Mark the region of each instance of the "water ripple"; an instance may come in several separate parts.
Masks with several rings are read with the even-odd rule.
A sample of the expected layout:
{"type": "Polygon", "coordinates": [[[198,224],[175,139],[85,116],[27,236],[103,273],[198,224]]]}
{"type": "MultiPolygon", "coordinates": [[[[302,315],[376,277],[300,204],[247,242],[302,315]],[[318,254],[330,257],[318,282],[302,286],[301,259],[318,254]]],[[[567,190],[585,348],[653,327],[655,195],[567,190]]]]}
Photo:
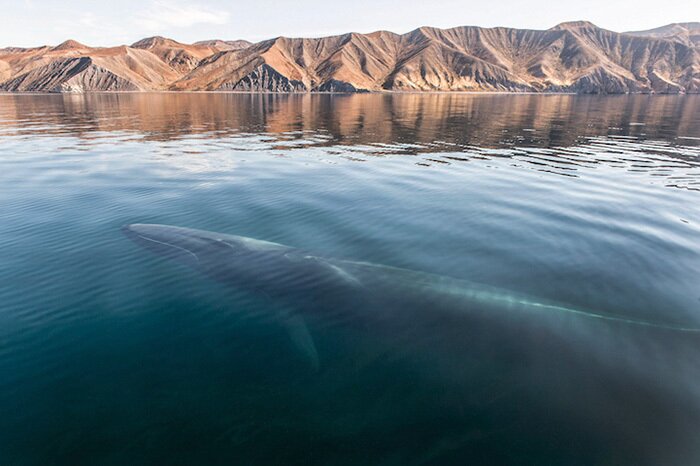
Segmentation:
{"type": "MultiPolygon", "coordinates": [[[[320,371],[311,372],[278,318],[294,311],[266,294],[226,286],[188,268],[141,250],[120,232],[125,223],[163,223],[276,241],[324,257],[378,264],[433,274],[443,283],[464,283],[567,308],[674,327],[700,323],[700,196],[700,98],[689,96],[624,96],[620,97],[443,95],[257,96],[226,94],[97,94],[80,96],[0,95],[0,413],[0,464],[73,464],[88,450],[104,463],[164,462],[218,463],[231,458],[246,464],[343,462],[404,464],[433,451],[437,462],[499,454],[508,464],[680,464],[674,455],[700,459],[695,433],[700,429],[699,345],[696,337],[565,316],[513,313],[506,304],[479,321],[471,308],[446,317],[453,327],[433,318],[440,305],[407,286],[405,306],[389,316],[400,321],[390,332],[358,321],[364,315],[380,325],[386,309],[352,309],[354,302],[327,309],[307,321],[319,354],[320,371]],[[455,335],[462,351],[435,356],[455,335]],[[453,315],[472,318],[466,326],[453,315]]],[[[265,273],[272,283],[314,290],[326,281],[272,267],[265,273]]]]}

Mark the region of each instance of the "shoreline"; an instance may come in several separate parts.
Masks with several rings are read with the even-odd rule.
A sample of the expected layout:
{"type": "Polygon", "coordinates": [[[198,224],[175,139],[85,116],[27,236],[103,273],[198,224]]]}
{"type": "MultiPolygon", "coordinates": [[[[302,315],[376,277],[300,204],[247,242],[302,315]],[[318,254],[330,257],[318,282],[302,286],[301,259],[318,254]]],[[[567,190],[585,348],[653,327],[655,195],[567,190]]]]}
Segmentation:
{"type": "Polygon", "coordinates": [[[558,92],[507,91],[397,91],[389,90],[358,92],[325,92],[321,91],[301,92],[260,92],[250,91],[204,90],[154,90],[132,91],[117,91],[97,90],[99,91],[71,92],[29,91],[0,91],[0,95],[53,95],[74,96],[108,94],[221,94],[244,95],[274,95],[295,96],[318,95],[342,96],[359,95],[525,95],[558,96],[566,95],[573,96],[595,96],[599,97],[608,96],[687,96],[700,95],[700,93],[652,93],[647,92],[627,93],[592,93],[558,92]]]}

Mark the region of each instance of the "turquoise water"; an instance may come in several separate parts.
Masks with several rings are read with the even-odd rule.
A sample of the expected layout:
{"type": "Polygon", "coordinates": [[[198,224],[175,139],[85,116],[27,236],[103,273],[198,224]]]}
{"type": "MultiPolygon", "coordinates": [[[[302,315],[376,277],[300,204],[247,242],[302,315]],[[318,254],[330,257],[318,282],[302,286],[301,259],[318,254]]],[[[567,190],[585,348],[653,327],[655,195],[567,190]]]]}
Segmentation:
{"type": "MultiPolygon", "coordinates": [[[[69,464],[699,464],[700,456],[700,333],[667,328],[700,329],[700,98],[691,96],[380,95],[304,96],[213,94],[0,95],[0,465],[69,464]],[[328,257],[391,266],[457,279],[455,283],[616,318],[608,321],[553,312],[520,312],[507,304],[451,303],[427,295],[409,299],[387,293],[380,305],[365,296],[349,305],[295,302],[223,283],[139,247],[122,234],[121,226],[135,223],[169,224],[273,241],[328,257]],[[311,369],[277,317],[281,310],[305,317],[320,360],[318,370],[311,369]],[[652,323],[646,327],[622,324],[621,319],[652,323]]],[[[306,283],[310,294],[328,283],[306,283]]]]}

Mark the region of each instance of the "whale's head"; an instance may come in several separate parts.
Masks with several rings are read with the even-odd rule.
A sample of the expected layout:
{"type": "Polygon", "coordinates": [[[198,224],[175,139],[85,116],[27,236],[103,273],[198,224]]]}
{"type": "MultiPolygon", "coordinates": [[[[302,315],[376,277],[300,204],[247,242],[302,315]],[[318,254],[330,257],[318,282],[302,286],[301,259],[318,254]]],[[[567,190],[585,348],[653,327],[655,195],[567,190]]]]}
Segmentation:
{"type": "Polygon", "coordinates": [[[247,262],[254,259],[259,260],[267,256],[275,256],[293,249],[286,246],[256,239],[201,230],[157,224],[126,224],[122,229],[126,236],[145,248],[154,252],[159,255],[200,267],[206,267],[211,262],[222,262],[227,261],[241,263],[247,262]]]}
{"type": "Polygon", "coordinates": [[[206,236],[183,228],[152,224],[126,224],[122,229],[125,234],[136,243],[160,256],[180,261],[189,265],[196,266],[200,264],[202,254],[205,250],[210,239],[206,236]]]}
{"type": "Polygon", "coordinates": [[[180,262],[195,268],[215,279],[239,285],[260,288],[262,282],[273,282],[279,279],[278,275],[288,273],[290,263],[294,262],[296,254],[295,249],[279,244],[246,237],[166,225],[152,224],[132,224],[122,227],[123,232],[136,243],[160,256],[180,262]]]}

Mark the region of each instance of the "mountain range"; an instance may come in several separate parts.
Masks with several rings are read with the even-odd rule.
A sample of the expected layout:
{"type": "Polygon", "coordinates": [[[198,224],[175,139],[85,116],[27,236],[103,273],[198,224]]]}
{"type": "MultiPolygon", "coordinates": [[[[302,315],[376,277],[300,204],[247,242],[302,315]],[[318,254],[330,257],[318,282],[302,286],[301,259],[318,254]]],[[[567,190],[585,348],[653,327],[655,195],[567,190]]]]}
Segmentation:
{"type": "Polygon", "coordinates": [[[0,91],[23,92],[170,91],[319,92],[412,91],[470,91],[616,93],[700,93],[700,23],[677,23],[650,30],[619,33],[600,28],[587,21],[564,22],[548,30],[529,30],[500,27],[488,28],[468,26],[445,29],[423,27],[404,34],[381,31],[366,34],[352,33],[320,38],[276,38],[260,42],[211,40],[185,44],[161,36],[142,39],[129,46],[91,47],[70,39],[58,45],[29,48],[11,47],[0,49],[0,91]]]}

